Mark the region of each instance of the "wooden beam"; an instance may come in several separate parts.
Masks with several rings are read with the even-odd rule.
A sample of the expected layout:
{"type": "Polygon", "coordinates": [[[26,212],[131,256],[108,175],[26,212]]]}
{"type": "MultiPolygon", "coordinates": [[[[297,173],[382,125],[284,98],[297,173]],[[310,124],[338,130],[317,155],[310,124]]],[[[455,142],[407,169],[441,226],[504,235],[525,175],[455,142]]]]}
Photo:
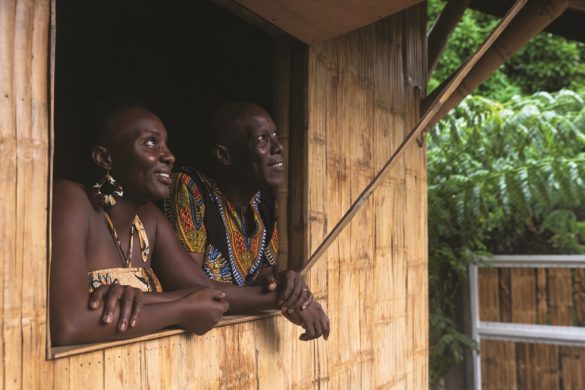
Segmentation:
{"type": "MultiPolygon", "coordinates": [[[[561,36],[567,39],[585,42],[585,29],[575,27],[583,24],[584,16],[583,5],[583,0],[570,2],[568,9],[545,29],[545,31],[561,36]]],[[[472,9],[498,17],[502,17],[512,0],[485,1],[483,0],[472,0],[470,6],[472,9]]]]}
{"type": "MultiPolygon", "coordinates": [[[[65,346],[53,347],[47,356],[47,359],[58,359],[89,352],[104,350],[110,348],[148,341],[176,335],[187,334],[185,330],[177,328],[167,328],[160,331],[142,336],[129,339],[94,343],[65,346]]],[[[250,315],[227,315],[214,327],[216,328],[258,320],[278,316],[282,313],[277,310],[271,310],[262,314],[250,315]]]]}
{"type": "Polygon", "coordinates": [[[408,134],[373,179],[366,187],[331,231],[307,261],[301,270],[301,274],[306,274],[325,252],[335,239],[349,223],[353,217],[363,206],[368,198],[382,182],[384,178],[390,171],[396,161],[404,152],[409,145],[415,140],[417,135],[425,129],[444,104],[458,88],[464,79],[507,27],[524,6],[528,0],[517,0],[507,14],[499,23],[482,44],[473,56],[462,66],[444,89],[442,89],[439,95],[432,105],[424,114],[417,124],[408,134]]]}
{"type": "Polygon", "coordinates": [[[212,0],[224,3],[238,3],[246,9],[275,25],[301,41],[310,44],[326,40],[357,29],[422,2],[422,0],[334,0],[212,0]]]}
{"type": "MultiPolygon", "coordinates": [[[[473,91],[496,70],[531,39],[562,14],[567,9],[569,2],[565,0],[531,0],[518,15],[514,23],[499,36],[496,42],[460,84],[456,92],[450,95],[449,99],[441,108],[430,123],[430,127],[437,122],[468,95],[473,91]]],[[[437,96],[441,94],[443,89],[448,88],[452,83],[448,79],[423,101],[423,111],[426,107],[433,106],[437,96]]]]}
{"type": "Polygon", "coordinates": [[[576,10],[580,12],[585,13],[585,0],[574,0],[570,2],[569,8],[576,10]]]}
{"type": "Polygon", "coordinates": [[[286,33],[275,25],[233,0],[208,0],[211,2],[246,21],[248,23],[260,29],[269,34],[276,36],[286,36],[286,33]]]}
{"type": "Polygon", "coordinates": [[[433,25],[427,36],[428,48],[428,74],[431,74],[436,66],[448,42],[449,38],[461,19],[471,0],[452,0],[447,2],[443,10],[433,25]]]}

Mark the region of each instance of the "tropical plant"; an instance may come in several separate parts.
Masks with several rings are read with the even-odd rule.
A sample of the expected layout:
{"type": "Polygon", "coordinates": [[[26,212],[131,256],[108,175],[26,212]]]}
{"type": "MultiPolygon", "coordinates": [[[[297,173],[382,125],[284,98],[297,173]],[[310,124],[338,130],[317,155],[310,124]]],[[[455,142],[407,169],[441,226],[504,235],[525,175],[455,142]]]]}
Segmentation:
{"type": "Polygon", "coordinates": [[[431,383],[436,385],[452,364],[462,359],[464,349],[472,346],[472,341],[458,330],[455,323],[455,294],[459,284],[465,282],[468,266],[476,260],[478,254],[493,253],[528,253],[532,251],[562,251],[566,253],[585,251],[585,138],[585,106],[583,97],[566,89],[556,93],[541,92],[525,97],[515,97],[504,103],[478,96],[469,96],[430,132],[428,140],[429,212],[430,349],[431,383]],[[530,247],[525,244],[527,235],[532,237],[530,247]]]}
{"type": "MultiPolygon", "coordinates": [[[[525,46],[476,90],[474,94],[484,96],[499,101],[504,101],[519,93],[533,93],[539,91],[555,91],[569,87],[575,90],[585,89],[585,45],[546,33],[538,35],[525,46]]],[[[454,31],[436,69],[433,73],[428,85],[430,92],[456,70],[479,46],[498,22],[497,18],[476,11],[466,10],[460,22],[454,31]]],[[[429,27],[441,11],[444,5],[444,1],[438,0],[428,0],[429,27]]]]}

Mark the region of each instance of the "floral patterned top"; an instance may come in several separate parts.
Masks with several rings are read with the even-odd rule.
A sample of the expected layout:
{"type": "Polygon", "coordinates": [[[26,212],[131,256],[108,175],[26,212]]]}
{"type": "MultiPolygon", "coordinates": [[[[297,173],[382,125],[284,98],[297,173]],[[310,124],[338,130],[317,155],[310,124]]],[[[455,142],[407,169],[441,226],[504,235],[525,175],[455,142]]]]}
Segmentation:
{"type": "Polygon", "coordinates": [[[144,292],[162,292],[163,290],[161,285],[152,268],[145,268],[139,267],[129,268],[121,267],[92,271],[88,272],[88,282],[90,292],[102,285],[111,285],[116,284],[125,285],[137,288],[144,292]]]}
{"type": "MultiPolygon", "coordinates": [[[[97,270],[88,272],[88,283],[90,292],[102,285],[111,285],[116,284],[125,285],[137,288],[144,292],[163,292],[162,287],[152,268],[136,267],[120,267],[97,270]]],[[[150,254],[150,249],[148,237],[140,218],[136,215],[133,221],[132,227],[133,231],[136,231],[139,239],[141,256],[144,263],[146,263],[150,254]]],[[[104,217],[115,241],[117,241],[117,234],[108,213],[104,211],[104,217]]]]}

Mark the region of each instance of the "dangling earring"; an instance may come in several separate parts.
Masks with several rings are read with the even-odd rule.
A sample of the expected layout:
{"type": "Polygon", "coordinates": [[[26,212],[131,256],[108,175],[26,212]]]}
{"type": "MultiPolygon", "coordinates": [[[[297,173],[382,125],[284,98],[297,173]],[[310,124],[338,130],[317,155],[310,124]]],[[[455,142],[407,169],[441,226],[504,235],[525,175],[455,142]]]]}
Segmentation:
{"type": "Polygon", "coordinates": [[[123,189],[109,173],[109,169],[105,176],[101,178],[98,182],[93,185],[91,192],[93,198],[97,203],[103,207],[115,205],[116,201],[114,195],[119,198],[123,196],[123,189]]]}

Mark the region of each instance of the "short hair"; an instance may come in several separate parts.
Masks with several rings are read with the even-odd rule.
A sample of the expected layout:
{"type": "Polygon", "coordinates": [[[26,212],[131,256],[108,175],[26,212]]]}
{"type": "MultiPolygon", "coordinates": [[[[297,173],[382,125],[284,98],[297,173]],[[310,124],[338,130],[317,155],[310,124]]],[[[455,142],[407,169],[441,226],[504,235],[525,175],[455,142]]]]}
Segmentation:
{"type": "Polygon", "coordinates": [[[263,108],[253,103],[240,101],[242,102],[231,102],[220,105],[212,112],[207,128],[209,140],[214,144],[230,144],[242,134],[247,119],[253,114],[260,112],[268,114],[263,108]]]}
{"type": "Polygon", "coordinates": [[[98,103],[93,111],[93,118],[91,122],[92,126],[92,148],[97,145],[110,146],[111,138],[113,135],[111,126],[114,119],[121,113],[126,110],[136,108],[147,109],[143,102],[138,99],[130,97],[116,97],[98,103]]]}

